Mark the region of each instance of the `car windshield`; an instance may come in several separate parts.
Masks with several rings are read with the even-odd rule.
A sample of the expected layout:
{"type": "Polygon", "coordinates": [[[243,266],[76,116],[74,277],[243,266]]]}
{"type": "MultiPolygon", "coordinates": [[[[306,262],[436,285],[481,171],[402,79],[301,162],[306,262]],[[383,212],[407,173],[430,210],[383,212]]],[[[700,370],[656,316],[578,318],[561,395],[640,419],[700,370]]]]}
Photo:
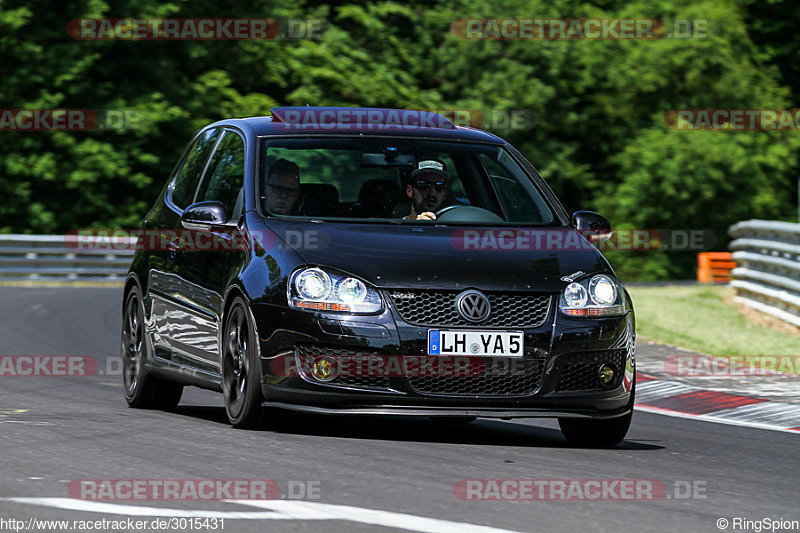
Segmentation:
{"type": "Polygon", "coordinates": [[[554,222],[553,212],[532,180],[501,145],[394,138],[317,138],[262,138],[259,190],[262,212],[268,215],[332,221],[413,223],[418,215],[433,213],[439,224],[520,225],[545,225],[554,222]]]}

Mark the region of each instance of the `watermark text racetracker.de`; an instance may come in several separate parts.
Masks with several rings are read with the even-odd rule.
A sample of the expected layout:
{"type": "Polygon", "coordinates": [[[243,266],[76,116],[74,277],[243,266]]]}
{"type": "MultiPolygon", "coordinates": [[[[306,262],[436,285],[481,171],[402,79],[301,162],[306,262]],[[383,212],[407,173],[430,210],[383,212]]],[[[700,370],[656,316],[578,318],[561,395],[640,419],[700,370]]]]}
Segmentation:
{"type": "Polygon", "coordinates": [[[533,129],[537,120],[537,115],[531,111],[520,109],[483,109],[450,108],[446,109],[433,109],[432,112],[437,113],[443,116],[456,126],[462,126],[488,130],[504,130],[525,131],[533,129]]]}
{"type": "Polygon", "coordinates": [[[711,249],[716,241],[713,231],[700,229],[647,229],[615,230],[606,241],[599,239],[601,232],[593,230],[578,231],[564,228],[550,229],[460,229],[453,232],[450,238],[451,245],[457,250],[468,251],[517,251],[540,250],[576,251],[587,250],[595,247],[601,250],[652,251],[699,251],[711,249]]]}
{"type": "Polygon", "coordinates": [[[291,229],[275,230],[241,230],[237,228],[181,229],[156,229],[85,229],[69,231],[64,237],[64,245],[78,253],[133,251],[188,252],[240,252],[255,248],[267,250],[280,249],[309,250],[321,250],[329,245],[328,233],[320,230],[299,230],[291,229]]]}
{"type": "MultiPolygon", "coordinates": [[[[514,376],[525,370],[527,362],[512,358],[484,358],[472,356],[460,356],[444,355],[428,356],[416,355],[356,354],[348,353],[325,355],[287,354],[271,359],[270,366],[273,375],[282,377],[305,376],[313,376],[316,380],[327,381],[338,378],[361,377],[407,377],[466,378],[480,376],[514,376]]],[[[489,338],[485,336],[483,349],[488,349],[489,338]]],[[[480,346],[476,344],[470,346],[470,350],[478,351],[480,346]]],[[[348,323],[344,321],[341,325],[346,329],[348,323]]],[[[468,347],[465,341],[464,348],[468,347]]]]}
{"type": "Polygon", "coordinates": [[[1,355],[0,360],[0,377],[83,377],[106,373],[116,375],[121,374],[121,369],[117,359],[108,358],[106,372],[100,371],[98,362],[95,357],[86,355],[1,355]]]}
{"type": "Polygon", "coordinates": [[[800,377],[800,356],[772,355],[740,355],[718,356],[687,354],[689,355],[671,355],[664,360],[664,369],[667,374],[679,377],[736,378],[747,377],[794,378],[800,377]]]}
{"type": "Polygon", "coordinates": [[[276,108],[273,112],[273,128],[280,130],[298,130],[319,129],[335,131],[365,130],[403,130],[423,128],[433,128],[452,129],[456,126],[441,113],[424,110],[372,109],[343,108],[301,109],[290,108],[286,109],[276,108]]]}
{"type": "MultiPolygon", "coordinates": [[[[318,229],[242,230],[237,228],[177,229],[91,229],[69,231],[64,238],[65,246],[79,253],[126,251],[196,252],[245,251],[251,248],[265,249],[321,250],[331,245],[331,236],[327,231],[318,229]]],[[[700,251],[712,249],[717,240],[712,230],[696,229],[619,229],[605,236],[595,230],[575,230],[567,228],[540,229],[534,228],[485,229],[454,229],[449,236],[450,245],[458,251],[532,251],[536,250],[583,251],[596,247],[602,251],[700,251]],[[600,240],[601,235],[609,238],[600,240]]]]}
{"type": "Polygon", "coordinates": [[[445,108],[422,110],[335,108],[316,108],[285,109],[279,108],[273,114],[273,127],[280,130],[316,130],[320,129],[333,131],[370,130],[414,130],[422,128],[454,129],[457,125],[490,130],[531,130],[535,125],[537,117],[532,111],[523,109],[489,109],[445,108]]]}
{"type": "Polygon", "coordinates": [[[77,18],[70,20],[66,27],[69,36],[77,40],[126,40],[130,41],[153,40],[231,40],[320,39],[325,29],[325,21],[320,19],[276,18],[77,18]]]}
{"type": "Polygon", "coordinates": [[[54,131],[68,131],[72,132],[89,131],[122,130],[138,130],[144,125],[144,118],[141,112],[133,109],[0,109],[0,131],[31,132],[54,131]]]}
{"type": "Polygon", "coordinates": [[[457,36],[464,39],[491,40],[646,40],[669,39],[693,39],[709,37],[711,22],[705,19],[683,20],[671,20],[655,18],[464,18],[456,21],[452,24],[451,31],[457,36]]]}
{"type": "Polygon", "coordinates": [[[75,499],[98,501],[217,501],[237,499],[244,500],[304,499],[317,500],[321,498],[321,480],[289,480],[282,484],[275,480],[267,479],[74,479],[67,486],[68,497],[75,499]]]}
{"type": "Polygon", "coordinates": [[[642,501],[707,499],[707,480],[683,480],[667,481],[656,479],[463,479],[456,482],[453,487],[453,493],[457,499],[471,501],[642,501]]]}
{"type": "Polygon", "coordinates": [[[665,113],[664,118],[665,124],[673,130],[686,131],[719,131],[728,132],[751,131],[800,131],[800,109],[674,109],[665,113]]]}

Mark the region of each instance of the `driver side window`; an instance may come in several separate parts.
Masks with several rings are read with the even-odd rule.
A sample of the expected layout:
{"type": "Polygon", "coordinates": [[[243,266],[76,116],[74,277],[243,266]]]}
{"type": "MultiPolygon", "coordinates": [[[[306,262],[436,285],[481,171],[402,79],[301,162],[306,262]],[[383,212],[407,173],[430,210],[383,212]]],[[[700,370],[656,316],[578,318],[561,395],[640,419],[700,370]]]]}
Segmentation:
{"type": "Polygon", "coordinates": [[[184,209],[192,203],[197,186],[209,157],[219,137],[221,128],[214,128],[201,133],[194,141],[177,176],[170,196],[172,203],[180,209],[184,209]]]}
{"type": "Polygon", "coordinates": [[[224,203],[229,220],[236,215],[235,208],[242,189],[244,178],[245,146],[242,138],[235,132],[226,130],[210,162],[204,179],[197,193],[195,202],[208,201],[218,201],[224,203]]]}

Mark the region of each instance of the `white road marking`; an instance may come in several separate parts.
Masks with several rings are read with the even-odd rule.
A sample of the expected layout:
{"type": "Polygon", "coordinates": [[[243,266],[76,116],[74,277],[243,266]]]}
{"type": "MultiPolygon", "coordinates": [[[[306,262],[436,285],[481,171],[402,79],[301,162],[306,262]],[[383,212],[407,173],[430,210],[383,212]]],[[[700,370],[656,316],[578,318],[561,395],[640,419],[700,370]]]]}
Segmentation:
{"type": "Polygon", "coordinates": [[[697,415],[679,412],[670,410],[646,406],[642,406],[635,404],[635,410],[679,418],[698,420],[709,422],[738,426],[750,427],[760,429],[791,433],[796,435],[800,434],[799,431],[767,424],[746,421],[720,418],[712,415],[707,414],[697,415]]]}
{"type": "Polygon", "coordinates": [[[113,514],[128,516],[147,516],[170,517],[203,518],[248,519],[284,519],[288,517],[272,512],[249,512],[215,511],[162,508],[130,505],[67,498],[47,497],[18,497],[16,498],[0,498],[0,500],[51,507],[67,510],[86,512],[113,514]]]}
{"type": "Polygon", "coordinates": [[[362,508],[352,506],[328,504],[306,501],[252,500],[237,500],[237,503],[271,509],[283,513],[296,513],[300,515],[310,515],[315,516],[321,513],[325,513],[338,519],[354,521],[367,524],[398,528],[429,533],[509,533],[509,530],[432,518],[394,512],[362,508]]]}
{"type": "Polygon", "coordinates": [[[641,383],[637,383],[636,388],[636,400],[643,402],[648,402],[657,399],[680,394],[691,392],[699,389],[687,386],[681,383],[668,381],[656,380],[652,380],[641,383]]]}
{"type": "Polygon", "coordinates": [[[730,419],[770,424],[786,428],[793,428],[800,427],[800,405],[782,403],[780,402],[761,402],[713,412],[714,416],[730,419]]]}
{"type": "Polygon", "coordinates": [[[692,387],[676,381],[657,379],[637,383],[635,409],[641,411],[680,418],[700,420],[717,423],[798,434],[800,431],[789,429],[800,427],[800,406],[771,400],[724,409],[720,409],[704,414],[692,414],[653,406],[641,405],[657,400],[697,391],[716,391],[716,388],[707,388],[692,387]]]}
{"type": "Polygon", "coordinates": [[[509,530],[394,512],[347,506],[304,501],[258,500],[225,500],[225,503],[241,504],[271,510],[254,512],[189,510],[170,508],[163,508],[72,499],[73,498],[19,497],[17,498],[0,498],[0,501],[9,501],[26,504],[39,505],[74,511],[114,514],[126,516],[141,516],[242,519],[315,520],[345,520],[367,524],[431,533],[516,533],[509,530]]]}

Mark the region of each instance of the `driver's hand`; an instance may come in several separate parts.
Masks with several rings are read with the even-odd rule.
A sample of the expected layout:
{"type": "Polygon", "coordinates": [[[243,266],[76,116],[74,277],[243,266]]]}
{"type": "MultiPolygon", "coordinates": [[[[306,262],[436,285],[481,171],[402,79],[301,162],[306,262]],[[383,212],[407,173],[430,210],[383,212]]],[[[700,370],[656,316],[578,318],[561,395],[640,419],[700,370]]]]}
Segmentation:
{"type": "Polygon", "coordinates": [[[435,214],[431,212],[423,212],[417,216],[417,220],[435,220],[436,218],[435,214]]]}

